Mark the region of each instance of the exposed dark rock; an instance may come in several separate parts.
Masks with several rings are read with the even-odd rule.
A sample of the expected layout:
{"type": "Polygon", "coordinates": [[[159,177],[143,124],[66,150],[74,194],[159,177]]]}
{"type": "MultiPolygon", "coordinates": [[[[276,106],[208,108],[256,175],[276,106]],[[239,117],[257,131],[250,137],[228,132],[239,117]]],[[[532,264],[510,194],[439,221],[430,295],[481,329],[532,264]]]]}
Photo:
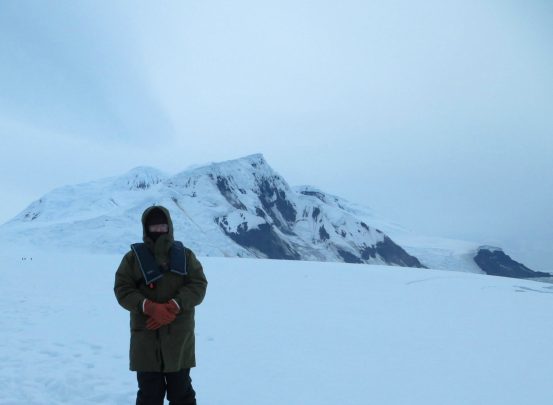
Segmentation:
{"type": "Polygon", "coordinates": [[[41,213],[26,213],[24,217],[28,219],[30,218],[30,221],[32,221],[36,219],[40,214],[41,213]]]}
{"type": "Polygon", "coordinates": [[[312,214],[312,218],[315,220],[317,220],[317,218],[320,214],[320,209],[318,207],[314,207],[316,208],[313,208],[312,214]]]}
{"type": "Polygon", "coordinates": [[[227,178],[222,176],[217,176],[216,184],[218,188],[221,193],[225,198],[234,208],[242,210],[246,210],[247,209],[243,203],[239,200],[233,191],[231,187],[227,178]]]}
{"type": "Polygon", "coordinates": [[[143,180],[140,180],[140,181],[134,184],[134,187],[138,189],[142,189],[144,190],[149,188],[150,186],[151,185],[147,182],[143,180]]]}
{"type": "Polygon", "coordinates": [[[314,191],[304,190],[299,192],[304,195],[313,196],[326,203],[325,195],[322,193],[314,191]]]}
{"type": "Polygon", "coordinates": [[[301,258],[299,254],[293,250],[291,246],[281,239],[270,224],[262,224],[254,229],[248,229],[248,225],[244,222],[237,227],[237,232],[227,232],[228,223],[225,217],[216,219],[223,231],[233,240],[238,244],[247,248],[252,248],[260,252],[271,259],[279,259],[300,260],[301,258]]]}
{"type": "Polygon", "coordinates": [[[324,241],[330,239],[330,236],[326,230],[323,224],[319,229],[319,236],[321,241],[324,241]]]}
{"type": "Polygon", "coordinates": [[[386,263],[391,264],[407,267],[425,268],[416,257],[409,255],[405,250],[395,243],[388,237],[384,235],[384,241],[380,241],[376,243],[376,252],[386,263]]]}
{"type": "Polygon", "coordinates": [[[343,258],[344,262],[349,263],[363,263],[363,261],[358,257],[350,252],[340,249],[337,250],[337,251],[339,255],[343,258]]]}
{"type": "Polygon", "coordinates": [[[265,219],[266,219],[266,215],[264,211],[258,207],[256,207],[256,215],[265,219]]]}
{"type": "Polygon", "coordinates": [[[334,198],[334,202],[336,203],[337,207],[339,207],[341,209],[345,209],[345,207],[341,205],[338,198],[334,198]]]}
{"type": "Polygon", "coordinates": [[[281,213],[283,215],[284,219],[291,223],[295,223],[297,213],[293,205],[290,201],[286,199],[286,195],[283,191],[279,190],[277,194],[277,198],[276,203],[277,208],[281,213]]]}
{"type": "Polygon", "coordinates": [[[368,232],[370,231],[369,227],[363,222],[360,222],[360,225],[368,232]]]}
{"type": "Polygon", "coordinates": [[[270,215],[274,222],[281,230],[285,231],[289,228],[287,224],[282,224],[278,217],[274,212],[274,207],[278,210],[284,220],[291,224],[296,221],[297,212],[293,205],[286,197],[286,193],[275,186],[265,178],[264,178],[259,181],[259,192],[260,190],[259,198],[264,210],[270,215]]]}
{"type": "Polygon", "coordinates": [[[474,258],[475,263],[488,275],[502,276],[506,277],[521,278],[551,277],[551,274],[532,270],[520,263],[513,260],[510,256],[506,255],[503,251],[499,250],[484,248],[480,248],[474,258]]]}
{"type": "Polygon", "coordinates": [[[370,260],[371,258],[374,259],[376,258],[376,253],[377,251],[375,247],[373,246],[365,246],[361,251],[361,258],[364,260],[370,260]]]}

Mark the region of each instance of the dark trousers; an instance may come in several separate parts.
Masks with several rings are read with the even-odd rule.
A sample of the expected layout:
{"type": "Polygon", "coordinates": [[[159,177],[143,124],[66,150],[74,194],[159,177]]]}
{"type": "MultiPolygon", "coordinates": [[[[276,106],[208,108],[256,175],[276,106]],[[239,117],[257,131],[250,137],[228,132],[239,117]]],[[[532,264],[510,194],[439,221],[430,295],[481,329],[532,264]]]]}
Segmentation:
{"type": "Polygon", "coordinates": [[[167,373],[159,372],[137,372],[137,377],[139,389],[137,393],[136,405],[163,405],[164,398],[166,393],[170,405],[196,405],[195,392],[191,384],[190,369],[184,369],[178,372],[167,373]]]}

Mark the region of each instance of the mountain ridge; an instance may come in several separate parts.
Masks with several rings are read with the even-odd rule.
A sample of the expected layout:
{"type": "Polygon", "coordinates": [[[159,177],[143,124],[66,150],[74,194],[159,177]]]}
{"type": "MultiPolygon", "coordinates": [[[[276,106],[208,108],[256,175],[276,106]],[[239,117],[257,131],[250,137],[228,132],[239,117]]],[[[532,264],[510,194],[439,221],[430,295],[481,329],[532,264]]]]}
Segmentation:
{"type": "MultiPolygon", "coordinates": [[[[0,227],[15,241],[25,240],[37,245],[77,248],[97,252],[122,252],[141,235],[140,215],[146,207],[157,204],[164,205],[171,210],[177,234],[185,236],[183,241],[202,256],[229,256],[300,260],[337,261],[353,263],[384,264],[411,267],[428,267],[475,272],[486,272],[474,260],[478,253],[479,243],[470,244],[453,255],[451,250],[429,246],[411,246],[409,240],[414,235],[400,226],[380,218],[373,210],[308,185],[292,187],[267,162],[261,153],[222,162],[214,162],[169,175],[153,167],[138,166],[121,175],[84,183],[56,188],[31,204],[20,213],[0,227]]],[[[532,278],[533,272],[529,269],[523,275],[532,278]]]]}

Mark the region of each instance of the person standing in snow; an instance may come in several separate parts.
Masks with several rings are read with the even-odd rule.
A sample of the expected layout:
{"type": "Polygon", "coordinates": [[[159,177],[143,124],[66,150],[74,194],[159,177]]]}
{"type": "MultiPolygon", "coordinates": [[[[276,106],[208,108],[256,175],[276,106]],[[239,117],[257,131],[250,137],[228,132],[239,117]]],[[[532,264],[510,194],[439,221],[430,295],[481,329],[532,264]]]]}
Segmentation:
{"type": "Polygon", "coordinates": [[[171,405],[196,405],[196,399],[190,376],[190,368],[195,367],[195,350],[194,319],[195,307],[201,303],[206,293],[207,281],[201,264],[190,249],[184,247],[182,243],[174,240],[172,222],[168,210],[161,206],[153,206],[145,210],[142,216],[143,234],[143,243],[131,244],[131,250],[124,256],[115,276],[114,292],[119,304],[130,312],[130,370],[137,372],[138,388],[136,405],[163,405],[165,393],[171,405]]]}

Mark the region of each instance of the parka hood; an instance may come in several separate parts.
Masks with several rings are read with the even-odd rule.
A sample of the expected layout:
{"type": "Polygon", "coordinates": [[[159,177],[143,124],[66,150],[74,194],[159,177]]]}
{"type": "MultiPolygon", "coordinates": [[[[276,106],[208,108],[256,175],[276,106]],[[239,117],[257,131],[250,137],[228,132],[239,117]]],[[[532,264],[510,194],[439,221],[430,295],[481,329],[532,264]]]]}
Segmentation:
{"type": "Polygon", "coordinates": [[[161,212],[166,218],[169,229],[167,236],[170,241],[174,241],[173,225],[168,209],[162,206],[156,205],[147,208],[144,212],[142,216],[143,237],[144,243],[153,242],[149,236],[147,231],[146,222],[148,217],[152,212],[157,210],[161,212]]]}

